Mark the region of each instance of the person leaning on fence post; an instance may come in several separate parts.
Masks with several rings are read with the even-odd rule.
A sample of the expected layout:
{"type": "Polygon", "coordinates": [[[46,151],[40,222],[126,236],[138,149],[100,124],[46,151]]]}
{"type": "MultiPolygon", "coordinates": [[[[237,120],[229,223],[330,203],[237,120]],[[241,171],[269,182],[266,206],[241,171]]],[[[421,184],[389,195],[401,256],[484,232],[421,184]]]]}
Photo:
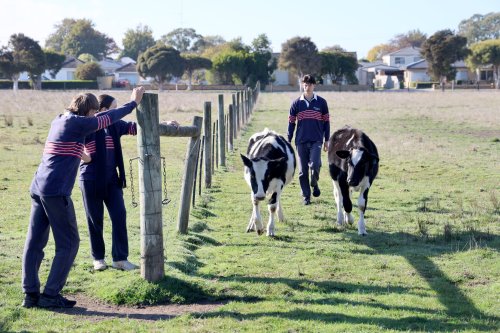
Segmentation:
{"type": "Polygon", "coordinates": [[[321,151],[322,145],[324,151],[328,151],[328,145],[330,133],[329,111],[326,100],[314,93],[316,81],[312,75],[304,75],[301,81],[304,92],[300,97],[293,101],[289,111],[288,136],[288,141],[291,143],[296,126],[297,128],[295,140],[298,156],[298,160],[299,180],[302,192],[303,202],[306,206],[310,204],[311,186],[313,189],[312,193],[314,197],[319,197],[321,193],[318,183],[321,165],[321,151]],[[309,181],[309,170],[311,170],[311,181],[309,181]]]}
{"type": "Polygon", "coordinates": [[[71,196],[71,192],[75,182],[78,168],[84,149],[84,138],[91,133],[106,127],[116,122],[131,112],[141,100],[145,89],[139,86],[133,90],[131,96],[131,101],[118,109],[103,113],[97,117],[93,116],[99,108],[98,100],[93,94],[87,93],[76,96],[63,114],[58,115],[51,124],[40,164],[31,183],[30,194],[32,199],[30,219],[24,249],[22,267],[22,287],[25,294],[22,306],[28,308],[37,306],[44,308],[72,308],[77,302],[65,298],[60,293],[66,282],[70,270],[79,248],[79,237],[75,212],[71,196]],[[48,241],[50,228],[55,242],[55,254],[45,286],[43,294],[40,295],[40,282],[38,273],[44,254],[44,249],[48,241]]]}
{"type": "MultiPolygon", "coordinates": [[[[85,137],[85,157],[80,164],[80,186],[87,218],[94,269],[98,271],[104,270],[108,267],[105,258],[105,246],[103,234],[104,204],[106,205],[112,223],[112,267],[117,269],[128,270],[138,269],[138,266],[128,261],[128,241],[126,221],[126,212],[122,189],[126,187],[126,178],[120,139],[122,135],[137,135],[137,126],[135,122],[128,122],[121,120],[85,137]]],[[[117,107],[116,99],[109,95],[105,94],[98,97],[100,113],[117,107]]],[[[177,121],[169,121],[168,125],[178,126],[177,121]]]]}

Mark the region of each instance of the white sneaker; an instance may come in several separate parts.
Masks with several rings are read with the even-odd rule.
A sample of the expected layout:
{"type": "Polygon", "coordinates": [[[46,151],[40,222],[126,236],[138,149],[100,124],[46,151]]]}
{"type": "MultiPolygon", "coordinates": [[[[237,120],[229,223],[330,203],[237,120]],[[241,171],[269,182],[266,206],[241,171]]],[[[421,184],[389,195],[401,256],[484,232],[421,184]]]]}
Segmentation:
{"type": "Polygon", "coordinates": [[[102,271],[106,269],[108,267],[104,259],[100,260],[94,260],[93,262],[94,270],[98,271],[102,271]]]}
{"type": "Polygon", "coordinates": [[[137,265],[133,264],[127,260],[122,260],[124,261],[113,261],[112,266],[113,268],[128,271],[140,268],[137,265]]]}

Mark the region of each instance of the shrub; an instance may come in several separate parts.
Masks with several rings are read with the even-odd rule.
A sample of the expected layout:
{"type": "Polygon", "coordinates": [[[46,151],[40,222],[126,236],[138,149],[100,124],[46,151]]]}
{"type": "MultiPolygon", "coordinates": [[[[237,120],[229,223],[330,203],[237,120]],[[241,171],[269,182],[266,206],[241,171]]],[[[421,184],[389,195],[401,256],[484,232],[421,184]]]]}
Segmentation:
{"type": "Polygon", "coordinates": [[[79,66],[77,68],[75,72],[75,78],[79,79],[80,80],[96,80],[98,76],[103,76],[104,74],[103,70],[99,64],[94,62],[89,62],[91,63],[86,63],[79,66]]]}

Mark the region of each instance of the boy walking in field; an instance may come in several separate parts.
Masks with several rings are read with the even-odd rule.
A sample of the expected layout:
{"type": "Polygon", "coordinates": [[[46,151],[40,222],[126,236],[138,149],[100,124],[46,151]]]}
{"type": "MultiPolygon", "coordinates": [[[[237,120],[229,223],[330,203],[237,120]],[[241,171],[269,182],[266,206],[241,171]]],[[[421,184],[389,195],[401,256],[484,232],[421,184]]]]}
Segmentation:
{"type": "Polygon", "coordinates": [[[310,205],[311,186],[313,190],[311,194],[315,197],[319,197],[321,193],[318,183],[321,165],[321,148],[327,152],[330,133],[329,111],[326,100],[314,93],[314,88],[316,83],[315,78],[311,75],[305,75],[302,79],[304,93],[292,103],[289,113],[288,136],[288,141],[291,143],[296,126],[297,128],[295,140],[298,156],[299,183],[301,187],[304,205],[310,205]],[[309,170],[311,170],[311,180],[309,180],[309,170]]]}

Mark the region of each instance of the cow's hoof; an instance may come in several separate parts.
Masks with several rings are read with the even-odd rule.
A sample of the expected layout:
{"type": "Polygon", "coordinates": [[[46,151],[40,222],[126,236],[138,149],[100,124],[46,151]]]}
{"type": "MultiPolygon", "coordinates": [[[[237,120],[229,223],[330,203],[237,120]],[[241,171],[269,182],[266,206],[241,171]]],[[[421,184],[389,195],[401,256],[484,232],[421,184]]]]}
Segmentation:
{"type": "Polygon", "coordinates": [[[259,236],[263,234],[265,232],[262,230],[257,230],[257,233],[259,236]]]}
{"type": "Polygon", "coordinates": [[[248,233],[255,231],[254,229],[250,229],[250,228],[245,231],[248,233]]]}
{"type": "Polygon", "coordinates": [[[367,235],[366,231],[365,233],[359,233],[359,235],[365,237],[363,236],[367,236],[367,235]]]}

